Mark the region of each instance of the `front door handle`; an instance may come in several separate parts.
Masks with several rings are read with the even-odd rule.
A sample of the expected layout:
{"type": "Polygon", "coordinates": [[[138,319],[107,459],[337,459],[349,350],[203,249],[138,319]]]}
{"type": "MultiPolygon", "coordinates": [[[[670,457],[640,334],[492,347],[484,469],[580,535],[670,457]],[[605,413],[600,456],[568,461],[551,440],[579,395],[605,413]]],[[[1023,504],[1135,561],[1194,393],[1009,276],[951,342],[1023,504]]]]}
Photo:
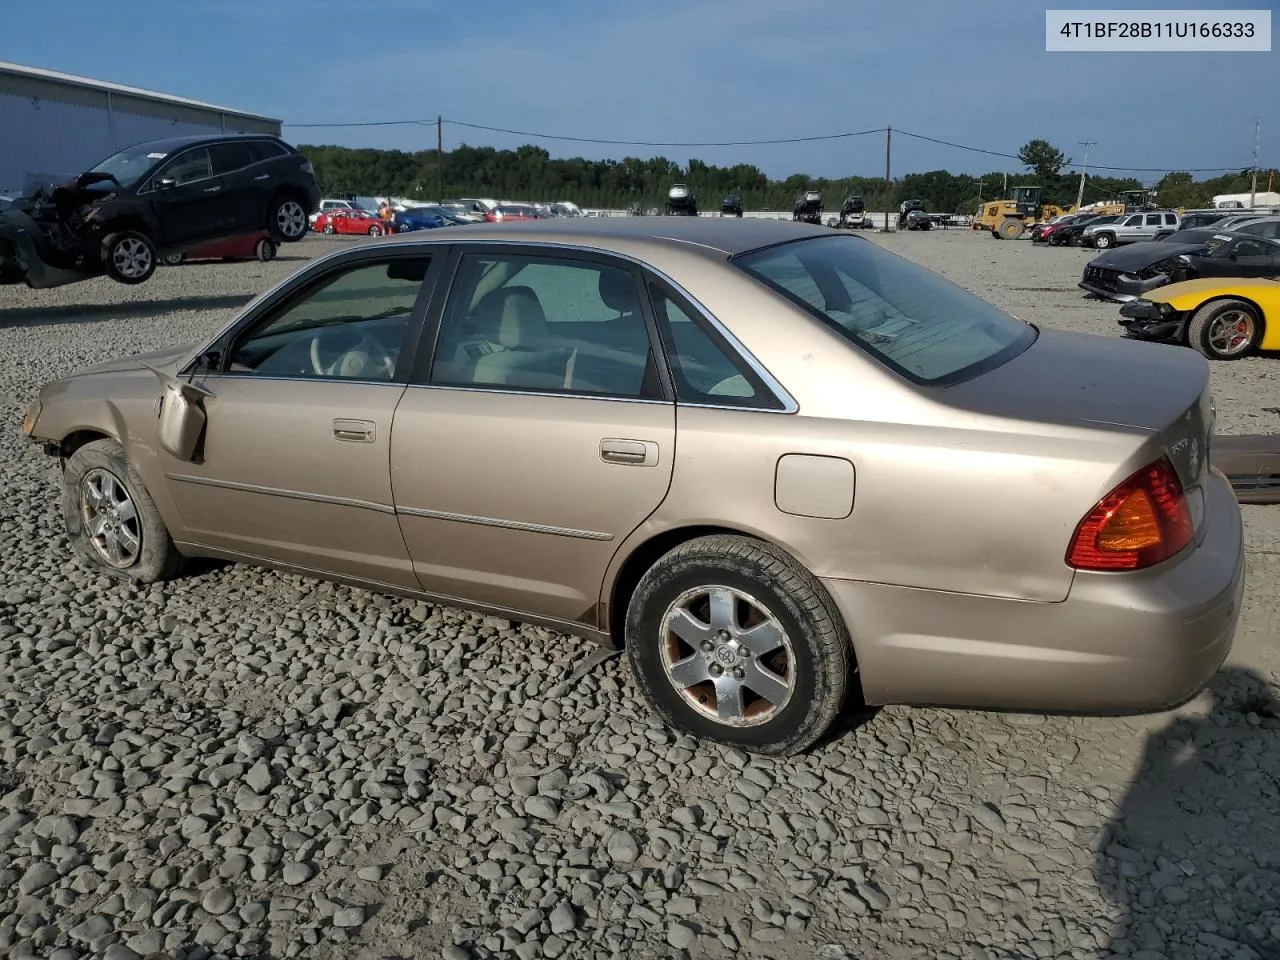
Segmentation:
{"type": "Polygon", "coordinates": [[[221,187],[219,186],[212,186],[214,187],[205,188],[203,192],[208,193],[215,193],[220,191],[221,187]]]}
{"type": "Polygon", "coordinates": [[[604,438],[600,444],[600,456],[602,461],[615,464],[639,466],[656,466],[659,459],[658,445],[651,441],[617,438],[604,438]]]}
{"type": "Polygon", "coordinates": [[[262,175],[252,178],[256,181],[260,181],[264,180],[269,179],[270,174],[262,174],[262,175]]]}
{"type": "Polygon", "coordinates": [[[334,419],[333,424],[333,435],[337,440],[351,442],[372,443],[375,439],[375,425],[372,421],[349,419],[334,419]]]}

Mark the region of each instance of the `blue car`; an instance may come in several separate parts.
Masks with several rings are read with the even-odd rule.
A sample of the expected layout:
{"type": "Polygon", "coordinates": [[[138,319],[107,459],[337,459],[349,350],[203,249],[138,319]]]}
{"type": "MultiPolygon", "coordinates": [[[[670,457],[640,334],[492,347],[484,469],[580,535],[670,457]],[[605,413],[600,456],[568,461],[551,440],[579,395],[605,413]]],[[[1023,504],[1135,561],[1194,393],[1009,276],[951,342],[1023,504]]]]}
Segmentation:
{"type": "Polygon", "coordinates": [[[403,209],[395,213],[393,220],[394,229],[396,233],[401,233],[427,229],[433,229],[449,225],[450,220],[432,208],[426,207],[416,207],[403,209]]]}

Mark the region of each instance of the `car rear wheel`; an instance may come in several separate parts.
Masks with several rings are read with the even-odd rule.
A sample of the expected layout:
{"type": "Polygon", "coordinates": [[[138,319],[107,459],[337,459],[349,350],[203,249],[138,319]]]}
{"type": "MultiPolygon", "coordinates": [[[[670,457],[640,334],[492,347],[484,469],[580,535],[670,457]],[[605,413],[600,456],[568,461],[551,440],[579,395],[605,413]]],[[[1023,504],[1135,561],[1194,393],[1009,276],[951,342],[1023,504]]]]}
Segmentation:
{"type": "Polygon", "coordinates": [[[695,736],[763,754],[788,756],[816,743],[844,708],[853,681],[852,646],[845,625],[826,591],[811,574],[774,546],[742,536],[714,535],[683,543],[662,557],[640,580],[627,609],[625,639],[631,669],[647,701],[669,725],[695,736]]]}
{"type": "Polygon", "coordinates": [[[255,248],[255,254],[258,260],[264,262],[272,260],[276,255],[278,249],[275,243],[268,238],[262,238],[258,242],[255,248]]]}
{"type": "Polygon", "coordinates": [[[268,217],[267,229],[274,238],[286,242],[296,242],[303,239],[309,228],[306,210],[300,202],[292,196],[286,194],[276,198],[273,202],[268,217]]]}
{"type": "Polygon", "coordinates": [[[126,458],[123,448],[115,440],[103,439],[83,445],[68,459],[63,475],[62,504],[65,524],[72,547],[79,560],[90,569],[120,579],[149,583],[172,578],[181,572],[186,560],[177,550],[154,502],[126,458]]]}
{"type": "Polygon", "coordinates": [[[1188,326],[1188,343],[1207,358],[1217,360],[1234,360],[1248,355],[1256,348],[1261,336],[1262,322],[1255,308],[1249,303],[1234,298],[1205,304],[1194,314],[1188,326]]]}
{"type": "Polygon", "coordinates": [[[177,266],[184,262],[186,255],[183,253],[176,253],[174,254],[169,254],[163,257],[163,262],[169,266],[177,266]]]}
{"type": "Polygon", "coordinates": [[[131,285],[143,283],[151,277],[157,267],[157,253],[154,245],[148,237],[137,231],[127,230],[108,235],[103,241],[101,253],[105,275],[118,282],[131,285]]]}

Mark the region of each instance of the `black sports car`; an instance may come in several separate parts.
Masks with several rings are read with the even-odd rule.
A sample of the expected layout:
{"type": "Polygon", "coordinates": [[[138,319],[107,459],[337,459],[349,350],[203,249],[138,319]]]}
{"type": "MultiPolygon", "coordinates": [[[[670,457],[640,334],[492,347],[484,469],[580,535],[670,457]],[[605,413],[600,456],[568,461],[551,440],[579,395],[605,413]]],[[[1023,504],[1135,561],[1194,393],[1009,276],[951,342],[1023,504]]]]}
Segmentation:
{"type": "Polygon", "coordinates": [[[1280,243],[1253,234],[1236,231],[1221,233],[1207,229],[1179,231],[1176,236],[1160,241],[1141,242],[1108,251],[1087,263],[1079,286],[1094,295],[1117,302],[1126,302],[1139,298],[1152,289],[1170,283],[1194,278],[1231,276],[1248,278],[1280,275],[1280,243]]]}

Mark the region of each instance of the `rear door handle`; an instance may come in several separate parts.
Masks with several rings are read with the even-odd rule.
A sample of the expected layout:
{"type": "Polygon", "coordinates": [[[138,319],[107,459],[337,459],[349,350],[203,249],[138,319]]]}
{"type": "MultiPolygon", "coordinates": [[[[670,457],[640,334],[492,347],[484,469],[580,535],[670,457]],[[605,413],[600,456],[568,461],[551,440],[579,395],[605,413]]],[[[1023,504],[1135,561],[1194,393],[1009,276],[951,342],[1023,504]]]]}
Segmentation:
{"type": "Polygon", "coordinates": [[[203,192],[208,193],[215,193],[220,191],[221,187],[219,186],[212,186],[214,187],[205,188],[203,192]]]}
{"type": "Polygon", "coordinates": [[[659,459],[658,445],[651,441],[617,438],[604,438],[600,444],[600,456],[602,461],[615,464],[639,466],[656,466],[659,459]]]}
{"type": "Polygon", "coordinates": [[[269,179],[270,174],[262,174],[262,175],[252,178],[256,181],[260,181],[264,180],[269,179]]]}
{"type": "Polygon", "coordinates": [[[333,424],[333,435],[337,440],[351,442],[372,443],[375,439],[375,425],[372,421],[351,419],[334,419],[333,424]]]}

